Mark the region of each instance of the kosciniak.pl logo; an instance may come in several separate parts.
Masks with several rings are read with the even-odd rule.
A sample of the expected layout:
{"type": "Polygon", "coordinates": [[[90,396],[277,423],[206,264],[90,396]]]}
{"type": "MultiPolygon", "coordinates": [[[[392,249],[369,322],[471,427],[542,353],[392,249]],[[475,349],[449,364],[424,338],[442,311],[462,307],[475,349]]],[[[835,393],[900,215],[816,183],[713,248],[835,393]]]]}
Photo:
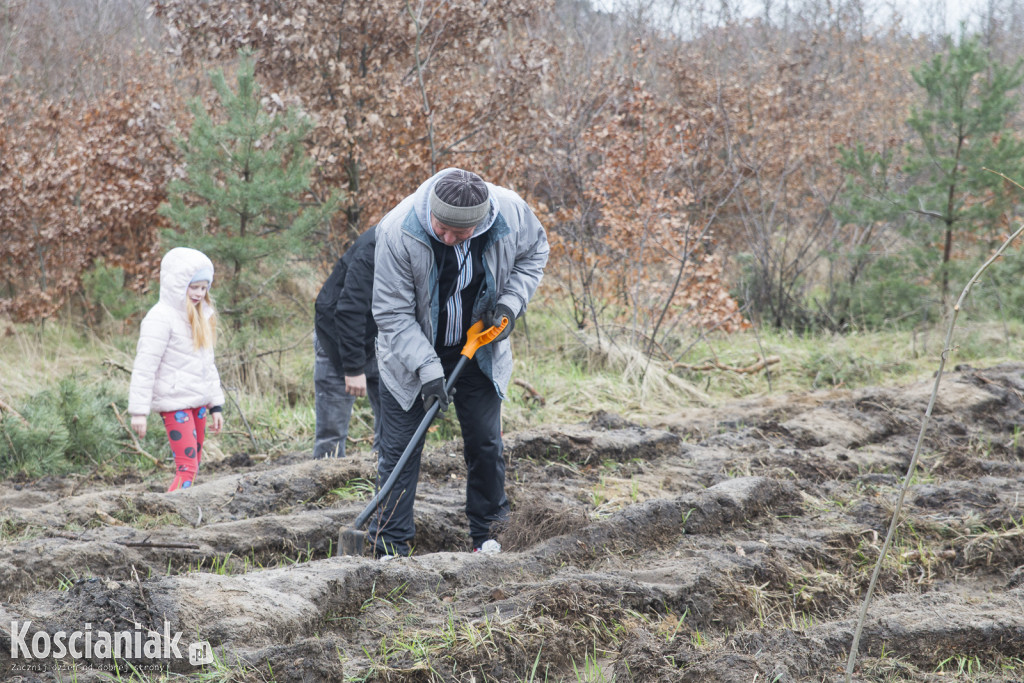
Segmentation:
{"type": "MultiPolygon", "coordinates": [[[[183,655],[179,646],[182,635],[180,631],[171,632],[170,625],[165,619],[162,633],[136,623],[134,629],[117,631],[94,630],[91,623],[86,623],[83,630],[49,632],[38,630],[31,633],[31,621],[11,621],[11,637],[10,656],[12,660],[41,660],[50,659],[61,660],[67,657],[91,660],[117,659],[138,660],[181,659],[183,655]]],[[[206,641],[191,642],[186,649],[189,662],[194,665],[208,664],[213,662],[212,646],[206,641]]]]}

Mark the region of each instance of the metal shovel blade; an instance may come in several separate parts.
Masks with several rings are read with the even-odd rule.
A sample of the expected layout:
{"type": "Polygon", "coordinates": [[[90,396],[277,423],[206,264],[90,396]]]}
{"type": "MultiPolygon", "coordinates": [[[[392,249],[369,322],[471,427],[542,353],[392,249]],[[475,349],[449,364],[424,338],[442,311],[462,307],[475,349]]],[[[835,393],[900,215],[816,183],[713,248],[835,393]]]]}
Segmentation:
{"type": "Polygon", "coordinates": [[[343,555],[352,556],[362,556],[364,552],[367,533],[361,530],[353,528],[346,528],[341,531],[339,538],[339,547],[343,555]]]}

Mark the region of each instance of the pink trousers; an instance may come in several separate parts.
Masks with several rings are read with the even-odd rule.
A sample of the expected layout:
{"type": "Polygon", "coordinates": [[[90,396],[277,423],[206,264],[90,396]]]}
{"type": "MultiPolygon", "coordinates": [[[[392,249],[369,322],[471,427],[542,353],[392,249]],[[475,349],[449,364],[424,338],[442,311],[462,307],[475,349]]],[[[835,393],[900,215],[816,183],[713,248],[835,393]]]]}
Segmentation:
{"type": "Polygon", "coordinates": [[[174,456],[176,475],[168,491],[190,487],[195,480],[201,457],[208,411],[206,406],[160,413],[166,429],[170,445],[174,456]]]}

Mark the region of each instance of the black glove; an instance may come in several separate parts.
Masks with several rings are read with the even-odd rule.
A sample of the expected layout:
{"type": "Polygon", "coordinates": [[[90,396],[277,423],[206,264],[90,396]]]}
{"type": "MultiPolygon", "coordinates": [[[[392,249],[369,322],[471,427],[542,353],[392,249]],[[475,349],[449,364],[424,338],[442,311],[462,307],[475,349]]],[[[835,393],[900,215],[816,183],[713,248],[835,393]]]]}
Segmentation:
{"type": "Polygon", "coordinates": [[[511,333],[514,327],[515,319],[510,308],[503,304],[497,304],[494,310],[488,314],[485,323],[488,327],[496,327],[501,325],[503,317],[508,319],[508,324],[492,342],[498,342],[508,337],[511,333]]]}
{"type": "Polygon", "coordinates": [[[439,410],[442,412],[446,411],[450,403],[450,398],[446,392],[444,387],[445,381],[443,377],[429,381],[422,386],[422,396],[424,403],[424,408],[429,410],[435,401],[439,401],[439,410]]]}

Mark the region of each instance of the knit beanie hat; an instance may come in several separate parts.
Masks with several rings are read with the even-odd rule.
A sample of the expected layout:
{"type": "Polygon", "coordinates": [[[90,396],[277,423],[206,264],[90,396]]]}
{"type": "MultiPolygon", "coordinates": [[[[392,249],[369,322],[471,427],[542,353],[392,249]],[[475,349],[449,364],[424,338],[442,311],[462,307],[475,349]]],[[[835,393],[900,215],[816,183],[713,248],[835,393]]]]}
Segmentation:
{"type": "Polygon", "coordinates": [[[198,269],[191,279],[189,283],[190,284],[201,281],[207,281],[212,287],[213,279],[213,269],[204,265],[198,269]]]}
{"type": "Polygon", "coordinates": [[[459,169],[455,169],[446,173],[437,180],[431,189],[429,199],[430,212],[442,223],[452,228],[463,229],[476,227],[488,216],[490,209],[489,191],[487,185],[477,174],[459,169]]]}

